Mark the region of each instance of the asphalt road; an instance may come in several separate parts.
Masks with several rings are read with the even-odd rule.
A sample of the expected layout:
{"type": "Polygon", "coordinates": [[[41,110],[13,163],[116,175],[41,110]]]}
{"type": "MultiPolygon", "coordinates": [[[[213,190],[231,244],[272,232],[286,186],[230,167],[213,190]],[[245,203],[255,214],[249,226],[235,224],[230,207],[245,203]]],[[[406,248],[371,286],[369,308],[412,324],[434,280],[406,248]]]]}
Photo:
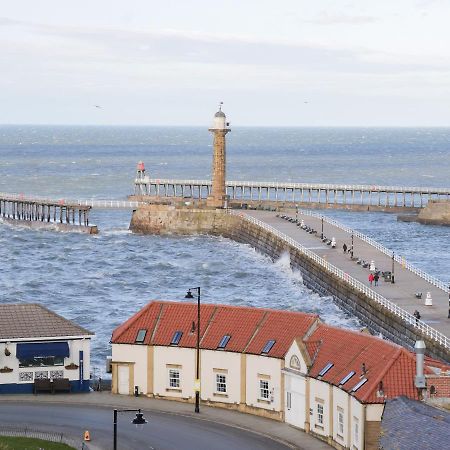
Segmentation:
{"type": "MultiPolygon", "coordinates": [[[[247,450],[277,449],[284,450],[291,447],[262,435],[238,428],[209,421],[175,414],[142,410],[148,423],[139,427],[131,424],[131,420],[136,416],[131,412],[119,413],[118,426],[118,450],[142,450],[147,449],[170,450],[174,449],[191,450],[228,450],[232,449],[247,450]]],[[[0,423],[4,426],[25,426],[42,431],[62,432],[71,437],[82,437],[84,430],[89,430],[92,444],[99,448],[106,449],[112,449],[113,435],[113,408],[71,405],[61,405],[22,403],[18,404],[6,403],[0,404],[0,423]]]]}

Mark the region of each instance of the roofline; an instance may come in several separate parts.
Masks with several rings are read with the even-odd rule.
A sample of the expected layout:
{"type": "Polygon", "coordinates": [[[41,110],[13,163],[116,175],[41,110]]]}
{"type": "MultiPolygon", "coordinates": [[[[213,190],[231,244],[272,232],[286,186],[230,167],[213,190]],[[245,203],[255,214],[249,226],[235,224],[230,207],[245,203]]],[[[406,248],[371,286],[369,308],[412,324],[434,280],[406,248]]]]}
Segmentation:
{"type": "Polygon", "coordinates": [[[0,338],[0,343],[8,343],[21,342],[38,341],[61,340],[78,340],[91,339],[94,334],[89,335],[83,335],[61,336],[55,336],[41,337],[19,338],[0,338]]]}

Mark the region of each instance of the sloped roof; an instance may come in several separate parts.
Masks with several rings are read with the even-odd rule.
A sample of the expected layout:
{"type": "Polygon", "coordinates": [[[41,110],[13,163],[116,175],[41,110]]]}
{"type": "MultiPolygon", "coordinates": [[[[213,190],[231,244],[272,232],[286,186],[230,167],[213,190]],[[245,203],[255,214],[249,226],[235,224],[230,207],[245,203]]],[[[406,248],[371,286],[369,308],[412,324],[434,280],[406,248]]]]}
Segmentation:
{"type": "Polygon", "coordinates": [[[0,304],[0,339],[9,340],[24,338],[53,337],[94,335],[95,334],[53,312],[39,304],[0,304]]]}
{"type": "Polygon", "coordinates": [[[405,397],[399,397],[399,398],[388,400],[383,413],[381,425],[381,436],[380,440],[381,448],[385,449],[408,450],[441,450],[448,447],[450,439],[450,413],[433,407],[421,402],[411,400],[405,397]]]}
{"type": "MultiPolygon", "coordinates": [[[[368,380],[354,392],[354,396],[363,403],[382,403],[388,398],[393,398],[403,395],[413,399],[418,399],[418,392],[414,385],[416,366],[415,354],[397,345],[377,337],[362,333],[338,328],[323,324],[319,324],[317,328],[306,341],[306,347],[312,360],[314,356],[311,351],[315,349],[315,358],[309,372],[310,376],[340,387],[349,393],[364,379],[368,380]],[[334,366],[320,378],[319,373],[329,362],[334,366]],[[342,386],[340,382],[353,371],[356,373],[342,386]],[[318,349],[308,345],[308,341],[315,342],[320,342],[318,349]],[[380,382],[382,382],[382,395],[379,394],[380,382]],[[363,374],[363,364],[365,370],[363,374]]],[[[424,370],[425,375],[433,373],[430,367],[439,367],[450,371],[450,366],[430,358],[426,358],[424,370]]]]}
{"type": "MultiPolygon", "coordinates": [[[[260,354],[267,341],[271,339],[276,341],[267,356],[278,358],[283,358],[293,341],[297,337],[304,337],[309,329],[318,320],[318,315],[313,314],[238,306],[201,304],[201,349],[216,349],[223,336],[229,335],[230,339],[225,349],[227,351],[260,354]]],[[[197,303],[153,301],[113,331],[111,342],[115,344],[134,344],[140,328],[148,330],[143,344],[169,346],[175,331],[181,331],[182,335],[178,346],[193,348],[196,344],[196,332],[192,333],[192,323],[197,321],[197,303]]]]}

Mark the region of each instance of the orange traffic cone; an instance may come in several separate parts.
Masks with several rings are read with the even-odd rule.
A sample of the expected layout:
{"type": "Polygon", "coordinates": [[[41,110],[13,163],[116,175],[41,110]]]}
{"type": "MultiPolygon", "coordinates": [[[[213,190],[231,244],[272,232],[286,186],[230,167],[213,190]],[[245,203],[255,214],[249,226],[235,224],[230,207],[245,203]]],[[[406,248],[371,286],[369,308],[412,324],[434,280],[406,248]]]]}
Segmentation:
{"type": "Polygon", "coordinates": [[[89,441],[91,440],[89,431],[87,429],[84,433],[84,441],[89,441]]]}

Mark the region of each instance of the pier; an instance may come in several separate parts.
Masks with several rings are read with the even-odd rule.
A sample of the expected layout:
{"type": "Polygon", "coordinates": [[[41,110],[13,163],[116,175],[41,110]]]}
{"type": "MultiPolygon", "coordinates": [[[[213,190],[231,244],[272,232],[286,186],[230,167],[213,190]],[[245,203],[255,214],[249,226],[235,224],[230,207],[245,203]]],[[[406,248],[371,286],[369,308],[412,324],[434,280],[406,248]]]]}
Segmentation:
{"type": "MultiPolygon", "coordinates": [[[[423,208],[431,200],[450,200],[450,188],[435,188],[365,185],[330,184],[310,183],[291,183],[240,181],[226,181],[226,193],[231,203],[235,202],[257,204],[278,204],[283,203],[316,205],[320,207],[346,207],[358,209],[414,209],[423,208]]],[[[145,175],[136,177],[134,185],[134,196],[141,199],[177,198],[206,200],[212,191],[212,181],[205,180],[151,179],[145,175]]]]}
{"type": "Polygon", "coordinates": [[[66,202],[63,200],[58,201],[42,199],[27,198],[21,195],[12,195],[4,194],[0,196],[0,217],[3,222],[34,228],[54,229],[60,231],[71,231],[95,234],[98,232],[97,227],[89,224],[89,213],[92,206],[66,202]]]}

